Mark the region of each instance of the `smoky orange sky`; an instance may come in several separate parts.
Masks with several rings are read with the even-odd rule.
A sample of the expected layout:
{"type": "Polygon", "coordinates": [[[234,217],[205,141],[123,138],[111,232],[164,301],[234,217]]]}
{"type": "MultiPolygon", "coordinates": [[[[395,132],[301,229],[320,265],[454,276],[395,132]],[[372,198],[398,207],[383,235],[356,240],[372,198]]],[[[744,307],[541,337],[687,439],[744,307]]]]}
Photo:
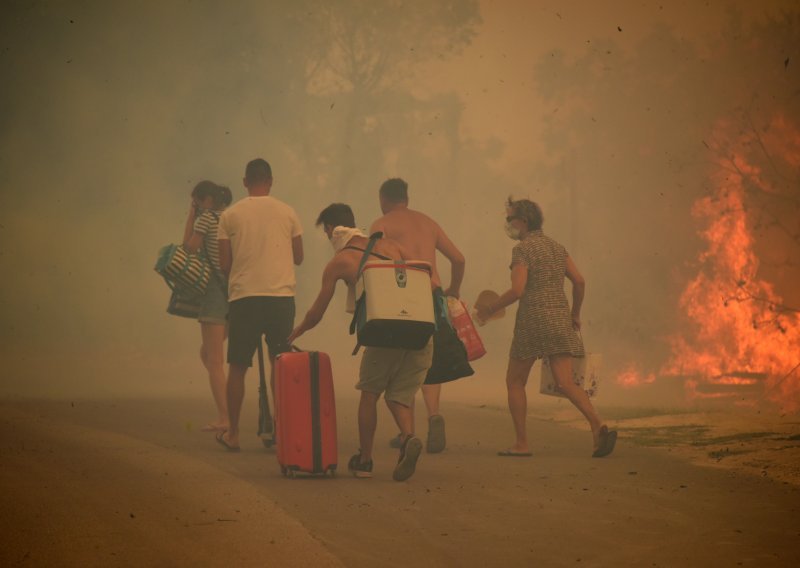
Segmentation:
{"type": "MultiPolygon", "coordinates": [[[[295,207],[304,226],[305,262],[298,270],[298,319],[312,302],[331,246],[313,223],[320,209],[334,201],[349,201],[364,228],[379,215],[377,188],[386,177],[402,176],[410,183],[411,205],[437,219],[468,258],[462,297],[470,304],[481,289],[505,290],[512,244],[503,233],[503,203],[508,194],[536,199],[544,209],[546,232],[565,244],[588,281],[583,337],[590,351],[604,353],[607,401],[637,402],[635,393],[615,387],[614,378],[632,359],[655,370],[669,357],[669,336],[680,332],[679,299],[703,245],[690,210],[710,184],[708,145],[714,123],[752,102],[753,115],[780,111],[792,119],[800,117],[800,45],[768,33],[770,20],[796,40],[799,9],[794,1],[624,2],[545,1],[407,2],[397,15],[389,2],[186,2],[12,2],[4,4],[0,38],[0,177],[4,206],[0,212],[0,352],[6,365],[0,393],[13,396],[205,395],[208,387],[199,359],[199,325],[165,314],[169,291],[153,270],[158,248],[181,238],[192,185],[205,178],[227,185],[241,199],[243,164],[257,156],[271,161],[275,175],[274,195],[295,207]],[[740,69],[734,63],[738,52],[753,54],[740,69]]],[[[453,399],[503,401],[503,374],[513,327],[512,314],[481,329],[489,354],[475,364],[476,376],[451,387],[453,399]]],[[[302,347],[332,354],[338,388],[353,388],[356,365],[341,296],[332,305],[322,325],[302,339],[302,347]]],[[[796,272],[771,272],[778,293],[788,294],[796,272]]]]}

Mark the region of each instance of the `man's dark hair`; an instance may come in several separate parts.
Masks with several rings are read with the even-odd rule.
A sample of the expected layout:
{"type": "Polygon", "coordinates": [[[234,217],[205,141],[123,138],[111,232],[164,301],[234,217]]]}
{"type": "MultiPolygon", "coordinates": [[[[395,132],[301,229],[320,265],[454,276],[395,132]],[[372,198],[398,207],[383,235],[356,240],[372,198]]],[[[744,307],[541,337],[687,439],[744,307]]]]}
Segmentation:
{"type": "Polygon", "coordinates": [[[354,215],[351,208],[347,204],[341,203],[333,203],[324,209],[319,215],[315,224],[316,226],[325,225],[329,225],[334,227],[341,226],[355,228],[355,224],[354,215]]]}
{"type": "Polygon", "coordinates": [[[543,222],[543,212],[538,204],[527,199],[514,200],[510,195],[506,204],[511,210],[514,215],[526,221],[529,230],[533,231],[541,229],[543,222]]]}
{"type": "Polygon", "coordinates": [[[272,172],[271,167],[267,161],[258,158],[253,160],[252,160],[247,164],[245,172],[245,178],[248,184],[262,184],[272,179],[272,172]]]}
{"type": "Polygon", "coordinates": [[[385,181],[380,188],[380,195],[390,202],[393,203],[402,203],[408,201],[408,184],[402,178],[392,178],[385,181]]]}

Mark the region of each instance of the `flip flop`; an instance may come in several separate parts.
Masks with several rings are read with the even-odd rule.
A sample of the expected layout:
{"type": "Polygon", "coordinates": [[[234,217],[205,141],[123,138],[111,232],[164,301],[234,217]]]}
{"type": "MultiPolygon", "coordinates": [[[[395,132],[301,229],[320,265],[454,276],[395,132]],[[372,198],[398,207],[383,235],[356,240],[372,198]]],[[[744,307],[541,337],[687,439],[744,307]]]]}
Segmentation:
{"type": "Polygon", "coordinates": [[[233,452],[240,452],[240,446],[234,446],[230,444],[225,440],[224,436],[227,431],[228,430],[224,430],[217,433],[215,437],[216,441],[220,444],[224,446],[228,451],[233,452]]]}
{"type": "Polygon", "coordinates": [[[200,432],[223,432],[228,429],[224,426],[216,425],[209,423],[200,428],[200,432]]]}
{"type": "Polygon", "coordinates": [[[600,443],[597,449],[593,452],[592,457],[595,458],[601,458],[610,455],[614,450],[617,438],[617,432],[608,430],[607,426],[601,426],[600,435],[600,443]]]}
{"type": "Polygon", "coordinates": [[[505,450],[499,451],[498,450],[497,455],[503,457],[530,457],[533,455],[531,451],[526,452],[522,452],[509,449],[505,450]]]}

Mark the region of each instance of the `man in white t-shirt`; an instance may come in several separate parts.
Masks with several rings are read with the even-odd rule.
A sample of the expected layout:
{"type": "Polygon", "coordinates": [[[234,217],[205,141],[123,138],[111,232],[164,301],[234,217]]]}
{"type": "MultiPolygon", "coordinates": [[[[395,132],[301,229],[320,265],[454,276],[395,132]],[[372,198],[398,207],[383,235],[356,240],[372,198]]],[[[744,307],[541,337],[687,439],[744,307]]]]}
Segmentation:
{"type": "Polygon", "coordinates": [[[227,397],[230,426],[228,431],[217,434],[217,440],[231,450],[239,450],[239,420],[244,394],[244,377],[263,334],[266,336],[271,366],[277,355],[290,349],[287,339],[294,326],[295,308],[295,266],[303,262],[302,227],[293,208],[269,195],[273,182],[271,166],[264,159],[254,159],[247,164],[243,181],[249,195],[224,211],[220,217],[218,234],[221,269],[229,275],[229,325],[228,354],[229,372],[227,388],[227,397]]]}

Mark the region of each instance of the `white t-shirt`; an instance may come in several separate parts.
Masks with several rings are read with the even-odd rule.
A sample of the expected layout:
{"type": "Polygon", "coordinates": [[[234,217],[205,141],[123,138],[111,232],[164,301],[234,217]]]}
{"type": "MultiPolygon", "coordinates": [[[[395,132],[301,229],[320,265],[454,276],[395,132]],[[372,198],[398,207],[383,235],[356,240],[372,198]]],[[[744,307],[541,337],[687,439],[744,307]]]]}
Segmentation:
{"type": "Polygon", "coordinates": [[[233,301],[241,298],[255,296],[294,296],[296,283],[293,258],[292,239],[302,234],[302,227],[294,209],[281,201],[270,196],[249,196],[239,201],[225,210],[220,217],[218,235],[219,240],[230,239],[232,252],[232,263],[229,281],[229,300],[233,301]]]}

